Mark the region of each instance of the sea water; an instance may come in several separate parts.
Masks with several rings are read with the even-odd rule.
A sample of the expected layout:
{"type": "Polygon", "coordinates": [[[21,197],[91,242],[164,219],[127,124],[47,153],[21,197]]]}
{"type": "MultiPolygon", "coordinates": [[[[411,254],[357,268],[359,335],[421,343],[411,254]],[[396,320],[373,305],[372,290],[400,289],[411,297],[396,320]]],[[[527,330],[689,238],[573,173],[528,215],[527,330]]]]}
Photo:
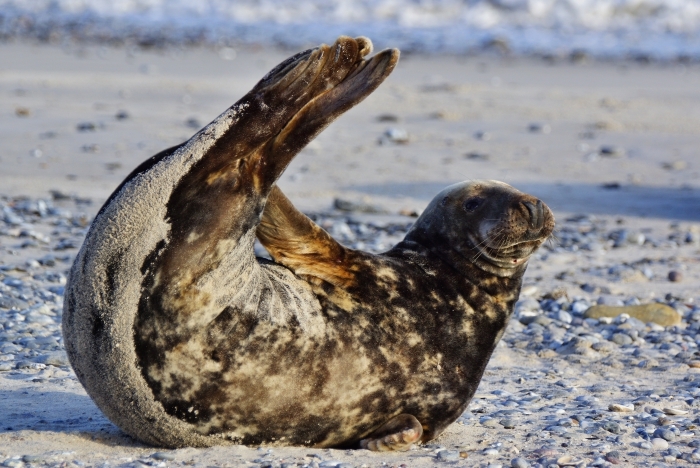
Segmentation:
{"type": "Polygon", "coordinates": [[[333,40],[339,34],[368,36],[380,47],[396,46],[403,50],[436,53],[475,53],[492,50],[501,53],[521,55],[584,56],[588,55],[603,58],[637,58],[669,60],[682,59],[700,60],[700,0],[339,0],[335,1],[315,0],[0,0],[0,38],[33,37],[45,40],[132,41],[143,44],[167,44],[208,43],[217,45],[255,44],[299,47],[333,40]]]}

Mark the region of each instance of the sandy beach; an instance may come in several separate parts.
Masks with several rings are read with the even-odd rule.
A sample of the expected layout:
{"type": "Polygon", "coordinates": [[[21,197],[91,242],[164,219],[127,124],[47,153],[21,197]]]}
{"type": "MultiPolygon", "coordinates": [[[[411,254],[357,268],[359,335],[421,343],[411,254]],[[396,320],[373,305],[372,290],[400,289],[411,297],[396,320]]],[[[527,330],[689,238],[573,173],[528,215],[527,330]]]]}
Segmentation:
{"type": "Polygon", "coordinates": [[[167,451],[142,445],[122,433],[103,416],[87,396],[67,363],[60,334],[63,286],[88,224],[103,202],[132,169],[156,152],[184,141],[242,96],[273,66],[295,51],[266,48],[170,48],[158,51],[124,47],[36,45],[22,42],[0,44],[0,321],[0,463],[4,466],[429,466],[683,466],[700,461],[700,305],[700,64],[694,62],[579,61],[513,57],[404,54],[395,72],[375,93],[335,122],[296,158],[279,183],[294,203],[345,244],[380,252],[395,244],[432,197],[445,186],[466,179],[498,179],[543,199],[555,213],[558,227],[554,237],[530,262],[522,298],[468,411],[437,440],[404,453],[241,446],[167,451]],[[589,319],[582,314],[592,305],[635,305],[655,302],[669,305],[682,316],[680,324],[665,327],[632,319],[589,319]]]}

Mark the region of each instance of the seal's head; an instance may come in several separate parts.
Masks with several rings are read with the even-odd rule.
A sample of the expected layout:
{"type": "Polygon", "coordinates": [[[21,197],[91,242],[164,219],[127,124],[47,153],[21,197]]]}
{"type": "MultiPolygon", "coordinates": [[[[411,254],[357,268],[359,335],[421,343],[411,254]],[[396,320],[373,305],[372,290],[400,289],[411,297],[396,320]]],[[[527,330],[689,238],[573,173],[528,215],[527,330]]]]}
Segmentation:
{"type": "Polygon", "coordinates": [[[523,271],[529,257],[552,233],[554,226],[554,216],[548,207],[539,199],[521,192],[509,185],[502,182],[489,180],[478,180],[459,183],[446,188],[434,198],[406,236],[406,240],[417,242],[425,246],[458,269],[467,264],[473,264],[485,271],[503,277],[510,277],[523,271]]]}

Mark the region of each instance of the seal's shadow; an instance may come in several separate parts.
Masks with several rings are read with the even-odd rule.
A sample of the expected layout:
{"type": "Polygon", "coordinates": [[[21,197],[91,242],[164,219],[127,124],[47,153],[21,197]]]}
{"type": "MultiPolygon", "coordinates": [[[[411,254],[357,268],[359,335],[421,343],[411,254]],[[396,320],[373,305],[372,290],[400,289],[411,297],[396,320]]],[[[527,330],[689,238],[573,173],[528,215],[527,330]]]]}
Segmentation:
{"type": "Polygon", "coordinates": [[[71,433],[83,438],[88,438],[96,442],[112,446],[116,445],[128,447],[144,447],[146,446],[136,441],[113,425],[99,410],[88,396],[70,392],[54,391],[41,391],[30,386],[22,389],[0,390],[0,413],[3,417],[0,421],[0,434],[14,433],[20,431],[56,432],[71,433]]]}
{"type": "MultiPolygon", "coordinates": [[[[575,183],[553,183],[549,184],[512,181],[507,182],[522,191],[540,198],[555,212],[596,214],[603,215],[621,215],[693,221],[700,221],[700,191],[691,189],[671,187],[632,186],[604,187],[602,185],[575,183]]],[[[375,184],[347,186],[343,189],[374,195],[392,197],[407,196],[428,201],[444,188],[454,182],[414,182],[375,184]]]]}

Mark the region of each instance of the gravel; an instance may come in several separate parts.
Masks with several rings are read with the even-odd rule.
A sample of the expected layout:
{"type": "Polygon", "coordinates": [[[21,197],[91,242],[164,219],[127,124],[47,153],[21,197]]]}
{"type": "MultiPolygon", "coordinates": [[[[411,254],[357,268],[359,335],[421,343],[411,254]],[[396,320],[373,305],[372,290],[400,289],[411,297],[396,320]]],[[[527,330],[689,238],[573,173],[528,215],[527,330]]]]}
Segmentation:
{"type": "MultiPolygon", "coordinates": [[[[693,298],[671,287],[688,285],[693,273],[688,267],[700,243],[695,228],[676,224],[663,228],[623,227],[612,220],[579,215],[561,221],[554,241],[547,243],[533,258],[514,317],[498,347],[474,399],[455,425],[473,428],[475,436],[457,441],[447,435],[443,446],[422,445],[404,455],[406,467],[428,456],[444,464],[460,463],[466,456],[474,466],[544,467],[549,466],[653,466],[661,463],[700,462],[700,373],[700,311],[693,298]],[[585,319],[584,314],[593,305],[633,306],[652,302],[669,305],[683,317],[678,325],[666,327],[625,316],[585,319]],[[614,286],[644,284],[637,294],[620,294],[614,286]],[[635,248],[635,261],[619,261],[615,255],[635,248]],[[682,272],[683,281],[670,280],[669,271],[682,272]],[[654,297],[643,293],[646,288],[656,291],[654,297]]],[[[77,382],[64,351],[60,327],[64,288],[70,267],[99,203],[63,194],[48,199],[0,198],[0,380],[24,379],[30,392],[41,392],[42,385],[77,382]]],[[[338,201],[333,209],[308,215],[348,246],[374,252],[386,251],[400,240],[416,219],[387,213],[375,205],[338,201]]],[[[246,459],[260,466],[360,466],[352,461],[352,451],[320,452],[319,456],[285,459],[272,452],[253,453],[246,459]]],[[[83,461],[55,454],[9,454],[0,447],[0,466],[22,466],[64,463],[82,467],[83,461]]],[[[161,463],[185,463],[189,458],[178,451],[151,451],[129,465],[157,466],[161,463]]],[[[18,416],[3,424],[17,425],[18,416]]],[[[78,416],[76,428],[87,423],[78,416]]],[[[112,459],[113,464],[128,463],[112,459]]]]}

